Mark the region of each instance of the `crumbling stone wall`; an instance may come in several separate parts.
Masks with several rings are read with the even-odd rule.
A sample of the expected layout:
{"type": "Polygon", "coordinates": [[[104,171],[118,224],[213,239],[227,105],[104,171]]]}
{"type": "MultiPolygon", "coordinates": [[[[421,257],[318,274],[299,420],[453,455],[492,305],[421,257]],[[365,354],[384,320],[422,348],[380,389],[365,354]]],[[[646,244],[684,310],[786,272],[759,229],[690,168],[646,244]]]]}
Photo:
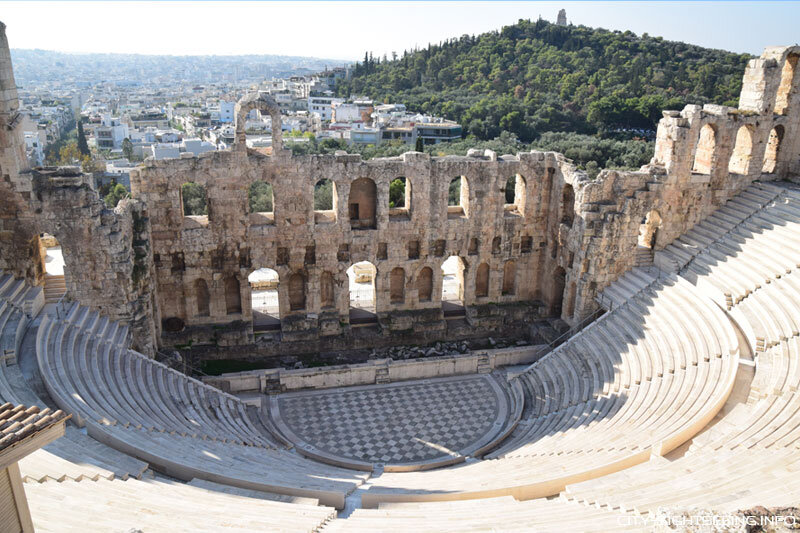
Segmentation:
{"type": "Polygon", "coordinates": [[[61,246],[65,263],[66,298],[85,304],[129,325],[134,347],[145,353],[154,353],[158,336],[153,318],[157,311],[152,307],[150,279],[152,260],[150,249],[149,223],[144,203],[129,199],[124,200],[113,210],[109,210],[89,184],[90,176],[61,167],[56,170],[41,169],[32,172],[33,194],[32,206],[35,212],[36,232],[52,234],[61,246]]]}
{"type": "MultiPolygon", "coordinates": [[[[259,267],[278,271],[283,340],[300,340],[343,333],[349,326],[348,266],[366,260],[376,266],[376,310],[381,325],[390,330],[443,328],[441,264],[452,254],[461,258],[463,267],[463,302],[469,308],[522,301],[562,299],[549,289],[560,243],[551,237],[558,234],[563,216],[561,203],[563,188],[578,174],[559,154],[538,152],[499,157],[492,152],[466,157],[432,158],[425,154],[410,152],[400,157],[367,161],[350,154],[292,157],[287,151],[277,150],[269,157],[253,151],[234,150],[178,160],[150,161],[131,175],[133,196],[147,204],[151,215],[153,247],[159,304],[165,322],[195,326],[227,325],[228,343],[250,342],[252,311],[247,276],[259,267]],[[181,201],[181,184],[191,181],[206,188],[208,217],[184,217],[181,201]],[[272,184],[274,211],[270,218],[248,212],[248,190],[257,179],[272,184]],[[322,216],[313,210],[314,183],[324,178],[334,181],[335,212],[322,216]],[[399,177],[405,177],[411,192],[409,209],[400,216],[389,207],[389,183],[399,177]],[[449,182],[460,175],[467,181],[468,196],[462,213],[447,207],[449,182]],[[526,209],[508,209],[504,202],[507,178],[520,174],[526,186],[516,188],[526,196],[519,201],[526,209]],[[225,302],[232,277],[240,288],[241,312],[229,313],[225,302]],[[476,274],[481,263],[489,266],[487,292],[475,294],[476,274]],[[196,290],[198,280],[204,281],[210,296],[209,313],[205,313],[203,292],[196,290]],[[360,204],[357,218],[351,221],[353,203],[360,204]],[[503,280],[515,275],[510,291],[503,280]],[[239,337],[229,336],[239,325],[239,337]]],[[[468,319],[479,320],[477,312],[468,319]]]]}

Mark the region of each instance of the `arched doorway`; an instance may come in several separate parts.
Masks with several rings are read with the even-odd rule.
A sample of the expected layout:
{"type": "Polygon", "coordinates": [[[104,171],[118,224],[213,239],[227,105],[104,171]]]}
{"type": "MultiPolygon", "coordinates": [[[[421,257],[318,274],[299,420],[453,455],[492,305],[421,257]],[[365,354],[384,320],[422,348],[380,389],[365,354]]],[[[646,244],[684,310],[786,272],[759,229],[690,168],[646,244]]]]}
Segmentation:
{"type": "Polygon", "coordinates": [[[475,284],[475,297],[480,298],[487,297],[489,292],[489,266],[485,263],[481,263],[477,268],[475,284]]]}
{"type": "Polygon", "coordinates": [[[280,310],[278,290],[279,282],[278,272],[269,268],[260,268],[249,274],[248,281],[251,291],[251,300],[254,331],[262,331],[280,329],[280,310]]]}
{"type": "Polygon", "coordinates": [[[348,277],[349,289],[349,307],[350,321],[351,325],[367,324],[377,322],[376,307],[376,283],[377,271],[374,265],[367,261],[361,261],[350,266],[346,272],[348,277]]]}
{"type": "Polygon", "coordinates": [[[465,263],[459,256],[450,256],[441,264],[442,284],[442,292],[441,296],[442,308],[446,317],[455,316],[465,316],[464,297],[464,285],[465,263]]]}
{"type": "Polygon", "coordinates": [[[710,174],[712,169],[715,154],[716,144],[716,130],[712,125],[706,124],[701,128],[695,152],[695,156],[692,169],[692,172],[700,174],[710,174]]]}
{"type": "Polygon", "coordinates": [[[782,143],[784,135],[784,128],[781,124],[772,129],[768,138],[762,169],[762,173],[770,174],[776,172],[782,143]]]}
{"type": "Polygon", "coordinates": [[[502,292],[503,295],[514,295],[516,292],[516,263],[512,260],[508,260],[504,265],[503,271],[502,292]]]}
{"type": "Polygon", "coordinates": [[[306,304],[306,287],[305,278],[301,272],[295,272],[288,278],[288,295],[290,311],[300,311],[305,310],[306,304]]]}
{"type": "Polygon", "coordinates": [[[401,304],[405,303],[405,270],[400,267],[395,267],[390,274],[390,302],[393,304],[401,304]]]}
{"type": "Polygon", "coordinates": [[[44,233],[39,236],[39,249],[43,264],[42,269],[44,273],[45,286],[44,284],[45,303],[54,303],[59,301],[63,297],[66,292],[65,269],[65,263],[61,245],[54,236],[47,233],[44,233]]]}
{"type": "Polygon", "coordinates": [[[417,277],[417,282],[418,300],[421,302],[429,302],[432,300],[433,284],[433,270],[429,267],[423,267],[420,271],[417,277]]]}
{"type": "Polygon", "coordinates": [[[739,128],[737,133],[733,152],[729,162],[729,173],[747,175],[749,172],[750,161],[752,156],[753,136],[754,127],[746,125],[739,128]]]}
{"type": "Polygon", "coordinates": [[[241,290],[239,281],[233,274],[225,278],[224,283],[226,314],[231,315],[239,314],[242,312],[241,301],[241,290]]]}

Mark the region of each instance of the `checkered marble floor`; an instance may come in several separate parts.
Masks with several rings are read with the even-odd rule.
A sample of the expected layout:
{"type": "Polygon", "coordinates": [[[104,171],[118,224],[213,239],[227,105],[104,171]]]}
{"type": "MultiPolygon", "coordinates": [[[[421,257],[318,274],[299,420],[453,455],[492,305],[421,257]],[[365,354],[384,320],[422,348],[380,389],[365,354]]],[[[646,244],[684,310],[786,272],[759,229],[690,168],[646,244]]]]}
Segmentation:
{"type": "Polygon", "coordinates": [[[429,461],[446,457],[476,442],[492,430],[505,407],[505,397],[487,375],[437,379],[369,386],[285,394],[278,396],[277,403],[282,421],[290,431],[288,437],[300,446],[311,446],[333,456],[380,464],[403,464],[429,461]]]}

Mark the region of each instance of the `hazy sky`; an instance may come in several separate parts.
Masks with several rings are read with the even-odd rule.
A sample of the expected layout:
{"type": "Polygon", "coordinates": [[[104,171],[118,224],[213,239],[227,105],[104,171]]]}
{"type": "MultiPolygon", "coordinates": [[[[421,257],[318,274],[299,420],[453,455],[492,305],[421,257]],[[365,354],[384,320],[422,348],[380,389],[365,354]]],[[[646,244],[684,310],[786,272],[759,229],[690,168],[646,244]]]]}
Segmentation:
{"type": "Polygon", "coordinates": [[[70,52],[109,52],[155,54],[279,54],[355,60],[369,50],[379,55],[466,34],[480,33],[514,23],[521,18],[544,18],[554,22],[559,8],[565,8],[570,22],[609,29],[629,30],[716,48],[759,54],[765,46],[794,44],[800,40],[800,1],[759,2],[755,1],[717,2],[470,2],[460,1],[438,2],[181,2],[0,2],[0,20],[6,24],[11,48],[37,48],[70,52]]]}

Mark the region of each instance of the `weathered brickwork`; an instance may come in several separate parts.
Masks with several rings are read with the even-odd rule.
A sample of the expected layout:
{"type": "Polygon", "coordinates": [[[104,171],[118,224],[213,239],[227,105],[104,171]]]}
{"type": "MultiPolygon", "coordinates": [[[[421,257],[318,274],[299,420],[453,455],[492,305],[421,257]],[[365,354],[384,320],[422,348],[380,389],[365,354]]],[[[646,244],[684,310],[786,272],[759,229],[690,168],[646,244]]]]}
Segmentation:
{"type": "Polygon", "coordinates": [[[375,314],[382,335],[428,339],[444,336],[448,326],[442,303],[442,264],[449,256],[459,256],[461,293],[468,328],[490,328],[503,322],[504,313],[559,316],[573,324],[596,308],[596,294],[634,264],[644,245],[660,267],[670,268],[658,251],[755,179],[790,179],[800,174],[800,77],[797,65],[800,47],[770,48],[747,66],[739,109],[715,105],[688,106],[682,111],[665,111],[658,128],[655,155],[650,164],[635,172],[605,170],[593,181],[560,154],[536,152],[502,155],[489,152],[439,158],[412,152],[393,158],[364,161],[359,156],[344,154],[295,157],[281,146],[278,106],[267,96],[252,93],[237,105],[237,142],[232,150],[173,160],[149,161],[131,174],[133,198],[108,211],[82,175],[52,170],[26,171],[16,116],[17,102],[7,45],[3,31],[0,58],[0,267],[36,282],[42,281],[42,259],[37,237],[44,231],[55,235],[64,250],[68,296],[131,324],[135,345],[150,353],[160,344],[212,339],[219,345],[246,345],[254,342],[251,291],[247,277],[256,269],[269,268],[278,272],[279,332],[271,335],[277,346],[353,336],[347,268],[365,260],[375,266],[375,314]],[[273,151],[268,155],[246,148],[243,116],[254,108],[273,118],[273,151]],[[208,216],[185,216],[181,188],[188,181],[204,188],[208,216]],[[249,213],[248,190],[258,180],[272,185],[273,212],[249,213]],[[333,210],[314,211],[314,186],[322,178],[333,181],[333,210]],[[398,177],[406,178],[406,206],[389,207],[389,184],[398,177]],[[460,205],[447,205],[450,182],[462,176],[460,205]],[[507,179],[517,175],[514,204],[506,204],[507,179]]]}
{"type": "Polygon", "coordinates": [[[432,158],[420,153],[407,153],[397,158],[367,161],[351,155],[291,157],[284,153],[272,157],[236,150],[189,159],[149,162],[132,176],[133,195],[149,206],[161,314],[164,319],[177,318],[189,325],[251,321],[249,274],[258,268],[271,268],[279,273],[278,289],[284,337],[339,334],[348,326],[350,299],[346,269],[356,262],[368,261],[376,267],[376,311],[380,321],[392,330],[426,326],[405,311],[427,309],[425,324],[441,323],[442,264],[449,256],[460,256],[463,268],[463,301],[466,306],[534,300],[553,300],[552,280],[557,264],[561,219],[574,218],[572,204],[566,217],[562,212],[562,193],[576,175],[559,154],[529,153],[498,158],[494,153],[473,157],[432,158]],[[209,215],[205,218],[182,216],[181,185],[189,180],[205,187],[209,215]],[[273,186],[274,214],[270,217],[248,211],[248,189],[256,180],[264,180],[273,186]],[[336,199],[332,215],[313,211],[314,183],[323,178],[333,180],[336,199]],[[389,183],[404,176],[411,187],[410,206],[402,213],[389,209],[389,183]],[[463,175],[467,190],[462,208],[447,207],[449,181],[463,175]],[[506,207],[504,190],[509,177],[518,175],[524,180],[518,205],[506,207]],[[211,295],[208,317],[198,308],[196,280],[203,279],[211,295]],[[481,264],[488,265],[488,289],[476,294],[476,275],[481,264]],[[226,289],[237,287],[242,311],[228,312],[226,289]],[[323,278],[333,279],[333,300],[325,302],[321,286],[323,278]],[[433,278],[420,300],[420,273],[433,278]],[[351,222],[349,205],[359,203],[360,219],[351,222]],[[301,294],[293,304],[291,292],[299,287],[301,294]],[[354,187],[366,182],[368,187],[354,194],[354,187]]]}

